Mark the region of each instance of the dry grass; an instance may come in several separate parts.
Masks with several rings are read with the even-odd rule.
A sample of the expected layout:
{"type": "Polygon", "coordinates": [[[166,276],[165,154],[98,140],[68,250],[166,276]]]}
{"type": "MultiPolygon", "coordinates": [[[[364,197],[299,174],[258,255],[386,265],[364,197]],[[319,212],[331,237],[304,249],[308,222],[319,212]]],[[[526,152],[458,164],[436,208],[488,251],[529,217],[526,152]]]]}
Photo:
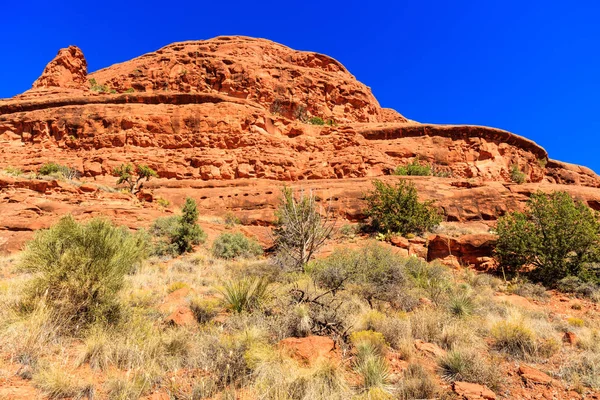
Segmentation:
{"type": "Polygon", "coordinates": [[[367,301],[359,280],[334,294],[328,293],[304,273],[284,273],[268,260],[218,260],[206,248],[176,259],[152,258],[125,277],[124,285],[116,299],[122,307],[122,316],[116,324],[94,323],[74,337],[66,335],[51,310],[40,300],[28,314],[21,309],[23,289],[32,277],[15,269],[15,258],[0,259],[0,354],[7,363],[21,365],[39,390],[53,397],[86,395],[96,391],[96,397],[133,400],[159,390],[177,399],[233,398],[241,393],[261,399],[403,399],[445,397],[433,373],[420,364],[427,355],[415,350],[415,338],[436,344],[449,352],[438,360],[436,375],[449,381],[460,380],[484,384],[495,390],[504,383],[496,371],[499,365],[515,358],[540,361],[552,356],[561,346],[561,336],[565,330],[575,330],[578,338],[577,346],[562,348],[561,356],[567,354],[565,365],[557,375],[574,387],[597,387],[598,363],[600,336],[595,319],[589,314],[576,314],[579,320],[554,317],[545,312],[527,310],[495,301],[494,292],[503,288],[496,277],[468,272],[453,273],[441,266],[427,266],[404,261],[402,265],[407,278],[393,284],[394,301],[367,301]],[[325,333],[338,340],[336,352],[342,360],[319,360],[306,366],[278,350],[277,344],[282,338],[315,334],[316,321],[339,323],[345,334],[325,333]],[[189,327],[170,327],[165,324],[163,303],[174,296],[169,294],[180,287],[188,287],[191,293],[180,301],[191,308],[198,322],[189,327]],[[259,295],[258,301],[247,298],[251,291],[242,290],[228,302],[233,309],[238,297],[246,299],[240,313],[224,313],[227,307],[217,289],[228,282],[267,282],[269,296],[259,295]],[[80,384],[72,378],[77,370],[92,368],[94,379],[90,384],[80,384]],[[393,357],[409,361],[409,366],[401,371],[394,369],[393,357]],[[294,289],[300,289],[310,296],[300,301],[294,289]]]}

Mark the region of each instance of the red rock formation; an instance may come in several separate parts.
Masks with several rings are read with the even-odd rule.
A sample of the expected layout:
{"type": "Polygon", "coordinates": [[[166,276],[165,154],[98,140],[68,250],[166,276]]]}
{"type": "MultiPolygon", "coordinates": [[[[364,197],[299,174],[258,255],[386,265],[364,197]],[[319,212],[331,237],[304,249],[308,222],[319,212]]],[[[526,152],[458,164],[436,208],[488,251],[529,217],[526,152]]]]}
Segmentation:
{"type": "Polygon", "coordinates": [[[56,161],[81,171],[86,182],[80,188],[58,182],[0,177],[0,239],[10,249],[25,236],[22,232],[47,226],[67,211],[82,217],[107,213],[133,227],[147,224],[161,211],[149,206],[139,209],[130,197],[103,190],[114,185],[111,169],[123,162],[145,163],[158,172],[160,178],[147,183],[145,200],[163,198],[178,206],[187,195],[195,198],[204,214],[222,215],[225,209],[234,210],[247,224],[266,225],[272,222],[281,181],[315,190],[340,216],[354,221],[363,218],[363,198],[372,178],[393,181],[400,178],[387,176],[398,166],[416,160],[433,164],[437,173],[446,177],[407,177],[415,183],[422,198],[435,199],[449,221],[481,221],[492,224],[498,216],[520,207],[534,190],[566,190],[600,210],[600,178],[587,168],[547,160],[547,152],[535,143],[506,131],[487,127],[420,124],[406,119],[393,110],[381,108],[367,87],[355,79],[340,63],[324,55],[297,51],[266,40],[241,37],[221,37],[209,40],[176,43],[137,58],[87,75],[85,58],[78,48],[62,49],[30,90],[12,99],[0,101],[0,170],[11,166],[34,172],[45,162],[56,161]],[[510,182],[510,167],[517,164],[531,182],[520,186],[510,182]],[[332,122],[329,126],[308,124],[310,116],[332,122]],[[42,199],[52,205],[47,211],[39,206],[42,199]]]}
{"type": "Polygon", "coordinates": [[[48,88],[53,87],[82,89],[86,87],[87,79],[87,63],[81,50],[75,46],[69,46],[68,48],[60,50],[57,55],[46,67],[42,74],[33,84],[34,89],[48,88]]]}

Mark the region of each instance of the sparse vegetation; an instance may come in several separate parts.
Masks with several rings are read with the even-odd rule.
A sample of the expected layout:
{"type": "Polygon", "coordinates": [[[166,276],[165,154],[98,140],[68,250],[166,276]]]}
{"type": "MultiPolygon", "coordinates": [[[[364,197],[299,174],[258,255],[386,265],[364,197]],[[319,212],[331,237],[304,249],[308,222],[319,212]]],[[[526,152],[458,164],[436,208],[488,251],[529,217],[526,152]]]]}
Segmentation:
{"type": "Polygon", "coordinates": [[[412,162],[406,165],[397,167],[395,171],[394,170],[394,175],[407,176],[428,176],[432,175],[432,168],[430,164],[424,164],[424,165],[419,162],[418,158],[415,158],[412,162]]]}
{"type": "Polygon", "coordinates": [[[38,175],[43,176],[50,176],[58,178],[69,179],[75,179],[79,177],[80,173],[76,170],[67,166],[61,165],[53,162],[49,162],[41,166],[38,171],[38,175]]]}
{"type": "Polygon", "coordinates": [[[521,171],[517,165],[512,165],[510,168],[510,175],[511,181],[516,183],[518,184],[522,184],[526,182],[527,178],[526,174],[521,171]]]}
{"type": "Polygon", "coordinates": [[[118,176],[117,185],[125,183],[132,194],[135,194],[142,189],[144,181],[149,181],[151,177],[158,177],[157,173],[149,167],[145,165],[136,165],[135,168],[132,164],[126,163],[128,164],[122,164],[113,170],[113,175],[118,176]]]}
{"type": "Polygon", "coordinates": [[[259,243],[255,240],[247,237],[243,234],[239,232],[232,233],[226,232],[219,235],[215,240],[212,247],[212,252],[215,257],[226,259],[231,259],[243,257],[247,258],[259,256],[263,253],[263,250],[259,243]]]}
{"type": "Polygon", "coordinates": [[[325,125],[325,122],[321,117],[315,116],[308,119],[308,123],[312,125],[325,125]]]}
{"type": "Polygon", "coordinates": [[[90,79],[89,80],[90,86],[90,90],[93,91],[101,93],[109,93],[113,94],[117,92],[115,90],[110,88],[106,85],[102,85],[97,83],[96,79],[92,78],[90,79]]]}
{"type": "MultiPolygon", "coordinates": [[[[221,251],[191,244],[193,255],[179,256],[178,234],[189,239],[190,226],[198,224],[198,210],[190,199],[179,216],[158,220],[152,230],[154,246],[174,249],[163,257],[125,259],[131,244],[142,246],[149,238],[142,232],[134,234],[107,223],[114,237],[75,221],[70,229],[52,230],[51,238],[36,246],[45,250],[34,259],[28,260],[31,243],[21,258],[0,259],[0,364],[10,364],[26,385],[48,397],[142,398],[158,392],[177,398],[234,398],[248,395],[268,399],[378,399],[451,398],[447,384],[438,386],[439,379],[477,383],[501,394],[522,378],[501,374],[522,360],[532,364],[544,362],[544,370],[586,396],[597,385],[598,319],[586,296],[567,304],[549,313],[543,301],[558,303],[554,292],[521,279],[508,281],[468,270],[458,271],[413,257],[402,257],[390,244],[354,237],[350,248],[341,243],[328,257],[311,259],[301,268],[281,269],[276,257],[267,254],[259,260],[243,257],[246,239],[231,226],[215,243],[222,243],[221,251]],[[39,284],[44,273],[27,267],[25,262],[38,266],[48,262],[52,284],[39,284]],[[101,288],[93,301],[84,300],[92,280],[101,288]],[[561,342],[566,331],[576,333],[574,344],[561,342]],[[325,336],[335,341],[331,351],[324,339],[313,336],[325,336]],[[512,293],[536,300],[523,303],[512,293]],[[175,322],[173,315],[192,318],[175,322]],[[122,245],[117,258],[111,255],[122,245]],[[80,375],[90,367],[94,373],[80,375]],[[83,309],[72,304],[88,304],[83,309]]],[[[562,289],[587,291],[588,283],[572,277],[561,280],[562,289]]],[[[224,229],[222,218],[213,222],[218,229],[224,229]]]]}
{"type": "Polygon", "coordinates": [[[372,228],[378,232],[403,234],[419,234],[432,229],[442,221],[441,216],[431,201],[419,202],[416,189],[412,183],[400,181],[395,186],[376,180],[372,182],[375,189],[366,196],[368,206],[366,213],[370,218],[372,228]]]}

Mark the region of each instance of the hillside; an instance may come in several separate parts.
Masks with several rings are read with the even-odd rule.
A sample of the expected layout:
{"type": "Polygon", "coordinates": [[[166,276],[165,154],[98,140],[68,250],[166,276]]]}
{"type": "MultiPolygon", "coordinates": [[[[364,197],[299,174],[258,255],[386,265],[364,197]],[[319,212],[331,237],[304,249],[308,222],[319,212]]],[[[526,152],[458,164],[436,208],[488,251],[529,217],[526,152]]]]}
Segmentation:
{"type": "Polygon", "coordinates": [[[372,93],[339,62],[325,55],[294,50],[264,39],[225,36],[202,41],[181,42],[89,74],[83,52],[75,46],[61,49],[28,91],[0,103],[0,398],[217,399],[567,399],[600,398],[600,288],[588,283],[563,291],[503,276],[494,257],[497,218],[525,208],[533,193],[562,191],[600,212],[600,177],[586,167],[553,160],[541,146],[517,134],[484,126],[423,124],[409,119],[395,110],[382,108],[372,93]],[[311,195],[335,225],[314,259],[296,269],[273,247],[284,188],[311,195]],[[443,222],[416,235],[376,234],[365,229],[367,198],[375,180],[393,184],[406,180],[415,186],[420,201],[431,201],[443,222]],[[127,163],[147,166],[155,172],[137,193],[118,183],[115,169],[127,163]],[[160,242],[169,235],[185,237],[187,241],[160,242]],[[120,231],[95,216],[129,228],[120,231]],[[82,318],[98,308],[99,317],[82,318]],[[256,295],[245,303],[239,299],[250,293],[256,295]],[[424,174],[406,173],[412,168],[424,174]]]}

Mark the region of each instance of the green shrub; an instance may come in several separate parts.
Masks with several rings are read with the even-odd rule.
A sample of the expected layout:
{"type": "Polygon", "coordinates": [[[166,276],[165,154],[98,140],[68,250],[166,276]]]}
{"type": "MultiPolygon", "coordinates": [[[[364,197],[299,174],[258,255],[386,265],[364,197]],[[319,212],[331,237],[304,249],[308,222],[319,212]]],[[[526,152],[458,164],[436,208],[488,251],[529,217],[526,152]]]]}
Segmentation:
{"type": "Polygon", "coordinates": [[[224,298],[225,302],[229,308],[238,313],[245,311],[251,311],[260,308],[262,304],[268,296],[268,290],[269,282],[263,278],[246,278],[238,280],[226,282],[220,291],[224,298]]]}
{"type": "Polygon", "coordinates": [[[192,246],[202,243],[206,240],[206,234],[197,223],[198,217],[198,212],[195,200],[191,198],[187,198],[180,216],[174,216],[157,219],[152,226],[150,231],[155,238],[152,253],[155,255],[170,255],[174,256],[194,250],[192,246]]]}
{"type": "Polygon", "coordinates": [[[512,181],[518,184],[522,184],[526,182],[526,174],[521,171],[517,165],[512,165],[510,169],[510,177],[512,181]]]}
{"type": "Polygon", "coordinates": [[[29,288],[31,300],[43,299],[63,320],[72,321],[72,329],[98,321],[112,322],[118,314],[119,306],[117,295],[123,286],[125,275],[133,271],[134,266],[142,261],[146,255],[146,238],[143,233],[131,234],[124,228],[116,227],[106,220],[94,219],[86,223],[77,223],[70,215],[63,218],[50,229],[39,231],[24,251],[21,263],[22,268],[35,274],[29,288]]]}
{"type": "Polygon", "coordinates": [[[314,116],[316,117],[311,117],[308,121],[309,124],[316,125],[325,125],[325,121],[320,117],[314,116]]]}
{"type": "Polygon", "coordinates": [[[247,238],[245,235],[239,232],[231,233],[226,232],[219,235],[215,240],[212,247],[212,252],[215,257],[226,259],[231,259],[243,257],[247,258],[259,256],[263,253],[263,250],[259,243],[254,239],[247,238]]]}
{"type": "Polygon", "coordinates": [[[68,179],[73,179],[78,178],[79,172],[67,166],[62,165],[52,162],[41,165],[38,171],[38,174],[44,176],[56,176],[68,179]]]}
{"type": "Polygon", "coordinates": [[[409,176],[428,176],[432,175],[432,168],[430,164],[421,165],[416,157],[412,162],[406,165],[397,167],[394,172],[394,175],[409,176]]]}
{"type": "Polygon", "coordinates": [[[498,241],[496,247],[496,256],[501,266],[512,276],[524,271],[522,267],[535,266],[527,275],[533,280],[553,287],[560,280],[568,276],[577,276],[584,280],[596,281],[600,278],[590,263],[598,260],[600,256],[599,238],[600,226],[596,213],[580,201],[575,202],[566,192],[556,192],[549,194],[539,192],[532,195],[524,212],[514,212],[498,219],[497,227],[498,241]]]}
{"type": "Polygon", "coordinates": [[[130,192],[134,194],[140,191],[143,186],[144,180],[149,181],[151,177],[158,177],[158,174],[151,168],[145,165],[136,165],[135,168],[132,164],[126,163],[128,164],[122,164],[113,170],[113,175],[118,176],[117,186],[125,182],[128,186],[130,192]]]}
{"type": "Polygon", "coordinates": [[[112,90],[106,85],[102,85],[98,84],[96,80],[92,77],[89,81],[90,85],[90,89],[91,91],[95,91],[101,93],[116,93],[116,91],[112,90]]]}
{"type": "Polygon", "coordinates": [[[371,219],[371,225],[373,229],[379,232],[390,233],[398,233],[404,235],[411,233],[418,234],[428,231],[439,224],[443,219],[431,202],[419,202],[416,189],[412,183],[400,181],[395,186],[376,180],[372,182],[376,189],[367,195],[366,199],[368,207],[365,214],[371,219]]]}

